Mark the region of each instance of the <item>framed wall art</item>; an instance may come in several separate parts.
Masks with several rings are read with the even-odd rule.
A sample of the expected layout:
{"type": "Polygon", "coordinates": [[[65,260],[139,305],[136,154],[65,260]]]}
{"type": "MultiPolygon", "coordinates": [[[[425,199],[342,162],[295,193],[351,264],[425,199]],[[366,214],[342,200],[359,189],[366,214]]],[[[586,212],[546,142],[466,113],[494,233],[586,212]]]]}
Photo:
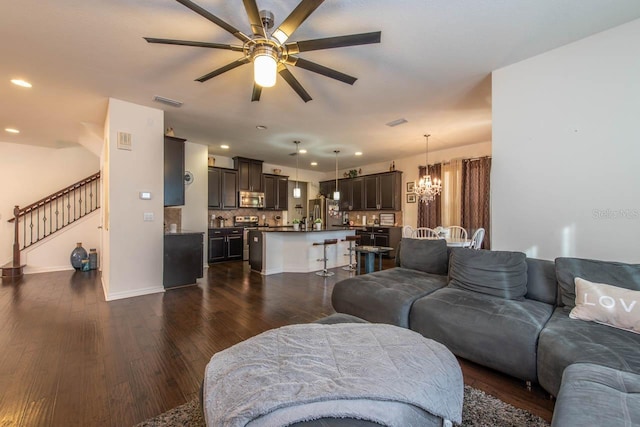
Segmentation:
{"type": "Polygon", "coordinates": [[[416,194],[407,194],[406,197],[406,202],[409,203],[416,203],[416,194]]]}
{"type": "Polygon", "coordinates": [[[415,184],[415,182],[411,181],[406,183],[407,188],[407,192],[410,193],[414,192],[415,184]]]}

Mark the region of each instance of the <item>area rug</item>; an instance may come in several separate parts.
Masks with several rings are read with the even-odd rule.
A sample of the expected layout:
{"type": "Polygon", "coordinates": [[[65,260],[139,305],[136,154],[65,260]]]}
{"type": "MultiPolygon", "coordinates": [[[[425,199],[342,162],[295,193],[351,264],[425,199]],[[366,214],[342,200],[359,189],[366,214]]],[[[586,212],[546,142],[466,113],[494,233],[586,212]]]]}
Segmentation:
{"type": "MultiPolygon", "coordinates": [[[[545,427],[550,425],[546,421],[524,410],[515,407],[470,386],[465,386],[464,391],[463,418],[462,427],[545,427]]],[[[200,427],[205,427],[198,398],[187,403],[170,410],[158,416],[138,424],[136,427],[175,427],[179,426],[200,427]]]]}

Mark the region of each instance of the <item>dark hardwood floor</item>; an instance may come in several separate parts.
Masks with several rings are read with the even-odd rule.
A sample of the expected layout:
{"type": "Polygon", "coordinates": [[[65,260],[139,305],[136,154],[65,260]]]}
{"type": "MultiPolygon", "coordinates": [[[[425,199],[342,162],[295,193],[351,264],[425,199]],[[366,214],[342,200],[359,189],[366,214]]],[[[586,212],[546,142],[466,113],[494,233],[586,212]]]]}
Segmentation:
{"type": "MultiPolygon", "coordinates": [[[[165,293],[105,302],[98,272],[62,272],[27,275],[17,283],[3,283],[0,289],[0,426],[131,426],[196,397],[206,364],[214,353],[266,330],[289,324],[309,322],[333,313],[330,298],[334,282],[349,276],[349,272],[335,268],[336,275],[325,279],[314,274],[287,273],[264,277],[250,271],[247,262],[231,262],[210,266],[203,284],[170,290],[165,293]]],[[[466,383],[550,420],[553,403],[538,387],[529,393],[520,381],[461,360],[466,383]]],[[[387,260],[384,267],[392,267],[392,262],[387,260]]]]}

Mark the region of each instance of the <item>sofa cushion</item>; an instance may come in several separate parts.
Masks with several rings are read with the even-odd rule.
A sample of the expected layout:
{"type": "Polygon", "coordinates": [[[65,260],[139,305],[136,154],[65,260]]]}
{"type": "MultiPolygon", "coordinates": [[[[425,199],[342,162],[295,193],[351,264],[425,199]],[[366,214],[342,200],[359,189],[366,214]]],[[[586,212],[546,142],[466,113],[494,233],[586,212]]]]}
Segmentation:
{"type": "Polygon", "coordinates": [[[555,263],[552,261],[526,257],[527,267],[527,293],[524,298],[532,299],[553,305],[557,305],[557,298],[558,288],[555,270],[555,263]]]}
{"type": "Polygon", "coordinates": [[[409,311],[414,301],[419,298],[445,286],[447,282],[447,276],[435,275],[401,267],[394,268],[363,275],[355,276],[336,283],[332,292],[332,300],[333,308],[338,312],[353,315],[370,322],[390,324],[408,328],[409,311]]]}
{"type": "Polygon", "coordinates": [[[449,270],[450,287],[466,290],[512,300],[522,300],[527,292],[527,270],[526,255],[520,252],[502,251],[478,250],[463,248],[459,248],[451,251],[449,270]]]}
{"type": "Polygon", "coordinates": [[[640,374],[640,335],[596,323],[573,319],[569,319],[569,309],[558,307],[555,311],[540,334],[538,345],[538,381],[542,387],[554,396],[558,393],[563,372],[566,367],[574,363],[593,363],[633,373],[640,374]]]}
{"type": "Polygon", "coordinates": [[[405,238],[401,240],[400,261],[400,266],[404,268],[412,269],[428,273],[442,275],[446,275],[448,267],[448,255],[446,241],[443,239],[419,239],[405,238]]]}
{"type": "Polygon", "coordinates": [[[615,262],[585,259],[560,257],[555,259],[557,281],[559,285],[560,297],[559,305],[563,305],[569,307],[575,307],[575,277],[579,277],[592,282],[609,284],[628,289],[636,290],[640,290],[640,264],[628,264],[615,262]]]}
{"type": "Polygon", "coordinates": [[[640,334],[640,291],[635,291],[605,284],[595,283],[576,277],[575,281],[576,291],[576,305],[569,314],[570,318],[596,322],[640,334]]]}
{"type": "Polygon", "coordinates": [[[409,325],[411,329],[444,344],[456,355],[524,380],[536,381],[536,351],[538,335],[553,312],[553,305],[526,299],[521,301],[509,300],[488,295],[449,287],[434,292],[416,301],[411,309],[409,325]]]}
{"type": "Polygon", "coordinates": [[[640,426],[640,376],[593,364],[583,363],[570,365],[564,372],[562,383],[554,409],[552,427],[560,427],[587,426],[596,424],[602,426],[640,426]]]}

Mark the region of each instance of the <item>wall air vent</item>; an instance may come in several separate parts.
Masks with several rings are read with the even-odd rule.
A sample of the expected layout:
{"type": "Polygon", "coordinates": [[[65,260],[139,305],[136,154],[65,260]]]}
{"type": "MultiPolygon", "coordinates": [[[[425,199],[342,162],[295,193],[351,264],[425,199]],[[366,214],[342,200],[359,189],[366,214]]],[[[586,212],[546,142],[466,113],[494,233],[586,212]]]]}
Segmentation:
{"type": "Polygon", "coordinates": [[[402,118],[386,123],[386,125],[390,127],[394,127],[408,122],[406,119],[402,118]]]}
{"type": "Polygon", "coordinates": [[[156,95],[153,99],[154,101],[166,104],[175,107],[180,107],[184,104],[182,102],[168,98],[156,95]]]}

